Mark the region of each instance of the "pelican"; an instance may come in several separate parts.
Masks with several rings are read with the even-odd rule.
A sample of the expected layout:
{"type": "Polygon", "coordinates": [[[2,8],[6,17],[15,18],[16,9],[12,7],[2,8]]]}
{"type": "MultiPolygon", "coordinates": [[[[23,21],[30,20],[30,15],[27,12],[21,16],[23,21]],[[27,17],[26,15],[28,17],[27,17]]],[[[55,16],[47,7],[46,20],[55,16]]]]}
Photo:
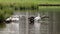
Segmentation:
{"type": "Polygon", "coordinates": [[[41,26],[41,22],[38,22],[45,18],[49,18],[49,17],[45,15],[41,16],[38,12],[38,16],[34,18],[35,20],[34,24],[35,30],[35,34],[41,34],[40,31],[41,26]]]}
{"type": "Polygon", "coordinates": [[[38,12],[38,16],[34,18],[36,21],[46,18],[50,18],[49,17],[45,15],[41,16],[38,12]]]}
{"type": "Polygon", "coordinates": [[[8,18],[4,21],[7,23],[11,23],[12,21],[11,22],[11,17],[8,18]]]}
{"type": "Polygon", "coordinates": [[[37,17],[32,16],[27,19],[30,21],[30,24],[34,24],[34,21],[40,22],[38,21],[45,18],[50,18],[48,16],[44,15],[41,17],[42,16],[38,13],[37,17]]]}

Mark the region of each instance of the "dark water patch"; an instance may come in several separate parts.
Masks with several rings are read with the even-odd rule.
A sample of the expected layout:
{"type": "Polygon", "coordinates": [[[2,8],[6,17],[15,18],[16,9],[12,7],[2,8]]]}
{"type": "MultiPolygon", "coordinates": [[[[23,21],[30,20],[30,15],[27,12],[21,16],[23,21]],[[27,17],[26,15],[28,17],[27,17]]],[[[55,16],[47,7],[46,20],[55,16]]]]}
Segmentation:
{"type": "Polygon", "coordinates": [[[6,26],[6,24],[4,23],[0,23],[0,28],[5,28],[6,26]]]}

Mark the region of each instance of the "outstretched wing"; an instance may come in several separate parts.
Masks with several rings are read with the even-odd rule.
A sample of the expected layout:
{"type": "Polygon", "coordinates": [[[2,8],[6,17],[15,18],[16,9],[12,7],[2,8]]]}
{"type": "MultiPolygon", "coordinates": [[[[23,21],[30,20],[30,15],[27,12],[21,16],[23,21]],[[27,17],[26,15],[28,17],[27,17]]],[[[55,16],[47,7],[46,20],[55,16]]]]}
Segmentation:
{"type": "Polygon", "coordinates": [[[48,18],[50,17],[45,15],[41,17],[41,19],[48,18]]]}

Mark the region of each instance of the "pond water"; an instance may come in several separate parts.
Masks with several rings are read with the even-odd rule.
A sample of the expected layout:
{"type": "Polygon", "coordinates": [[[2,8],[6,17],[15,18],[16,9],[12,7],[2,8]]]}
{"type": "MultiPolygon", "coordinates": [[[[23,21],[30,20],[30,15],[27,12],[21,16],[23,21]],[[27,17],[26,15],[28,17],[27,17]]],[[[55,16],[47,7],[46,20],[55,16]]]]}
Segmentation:
{"type": "Polygon", "coordinates": [[[9,23],[11,24],[6,24],[6,27],[5,28],[1,28],[0,33],[1,34],[19,34],[19,23],[9,23]]]}

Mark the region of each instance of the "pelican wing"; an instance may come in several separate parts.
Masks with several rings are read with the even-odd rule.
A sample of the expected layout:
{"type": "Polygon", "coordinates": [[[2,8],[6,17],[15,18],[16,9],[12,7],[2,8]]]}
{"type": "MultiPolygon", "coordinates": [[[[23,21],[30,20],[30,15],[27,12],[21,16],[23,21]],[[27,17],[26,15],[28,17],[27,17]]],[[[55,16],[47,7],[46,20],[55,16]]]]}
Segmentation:
{"type": "Polygon", "coordinates": [[[41,17],[41,19],[48,18],[50,17],[45,15],[41,17]]]}

